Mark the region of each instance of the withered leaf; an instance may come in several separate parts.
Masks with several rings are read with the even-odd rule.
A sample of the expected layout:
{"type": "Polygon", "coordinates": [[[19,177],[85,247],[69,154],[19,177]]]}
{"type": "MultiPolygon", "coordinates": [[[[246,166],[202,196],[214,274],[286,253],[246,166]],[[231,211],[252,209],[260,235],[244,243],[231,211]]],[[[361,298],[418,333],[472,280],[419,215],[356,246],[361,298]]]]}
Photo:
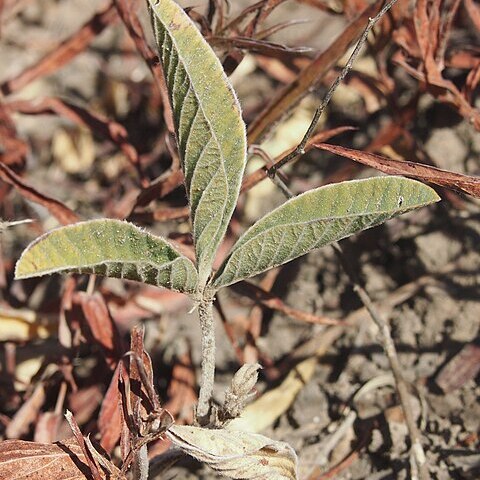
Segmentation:
{"type": "Polygon", "coordinates": [[[190,426],[173,425],[167,430],[167,435],[173,444],[189,455],[206,464],[219,473],[233,479],[280,480],[297,480],[297,457],[294,451],[287,443],[273,440],[258,434],[220,429],[216,430],[190,426]]]}
{"type": "Polygon", "coordinates": [[[314,147],[337,154],[368,166],[390,175],[401,175],[413,178],[458,191],[466,193],[480,199],[480,177],[469,176],[410,161],[390,159],[379,155],[329,144],[319,143],[314,147]]]}
{"type": "Polygon", "coordinates": [[[53,444],[47,444],[17,440],[9,440],[0,442],[0,478],[11,480],[79,480],[92,479],[86,460],[74,438],[53,444]]]}
{"type": "Polygon", "coordinates": [[[119,378],[119,367],[117,366],[109,386],[102,402],[98,419],[98,424],[101,437],[100,443],[105,450],[110,453],[117,443],[121,435],[122,423],[122,418],[120,408],[120,394],[118,386],[119,378]]]}

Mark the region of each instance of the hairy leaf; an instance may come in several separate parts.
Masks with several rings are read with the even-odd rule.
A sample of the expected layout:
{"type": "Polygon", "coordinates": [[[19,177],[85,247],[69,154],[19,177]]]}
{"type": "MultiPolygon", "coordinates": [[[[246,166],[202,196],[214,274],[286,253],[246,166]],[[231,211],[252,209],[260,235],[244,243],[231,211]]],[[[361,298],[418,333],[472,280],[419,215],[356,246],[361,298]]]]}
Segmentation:
{"type": "Polygon", "coordinates": [[[309,191],[290,200],[268,214],[247,230],[234,247],[214,278],[213,284],[216,288],[230,284],[254,275],[303,255],[313,249],[323,246],[379,224],[393,217],[422,206],[438,201],[439,197],[433,189],[419,182],[399,177],[379,177],[363,180],[357,180],[330,185],[309,191]]]}
{"type": "Polygon", "coordinates": [[[219,473],[233,479],[258,479],[281,480],[297,480],[297,457],[293,449],[286,443],[272,440],[259,434],[219,429],[207,429],[198,427],[174,425],[167,430],[166,434],[173,444],[181,449],[186,453],[203,462],[219,473]]]}
{"type": "Polygon", "coordinates": [[[182,292],[191,293],[196,292],[197,273],[192,262],[178,252],[164,239],[152,235],[129,223],[110,219],[102,219],[78,223],[74,225],[59,228],[47,233],[30,244],[25,250],[16,265],[16,278],[21,279],[55,273],[65,272],[89,273],[144,282],[182,292]]]}
{"type": "Polygon", "coordinates": [[[151,11],[154,33],[171,101],[178,143],[190,205],[200,284],[205,284],[209,276],[216,251],[223,237],[235,207],[246,162],[246,141],[245,128],[241,115],[239,104],[218,59],[198,30],[181,8],[173,0],[148,0],[151,11]]]}

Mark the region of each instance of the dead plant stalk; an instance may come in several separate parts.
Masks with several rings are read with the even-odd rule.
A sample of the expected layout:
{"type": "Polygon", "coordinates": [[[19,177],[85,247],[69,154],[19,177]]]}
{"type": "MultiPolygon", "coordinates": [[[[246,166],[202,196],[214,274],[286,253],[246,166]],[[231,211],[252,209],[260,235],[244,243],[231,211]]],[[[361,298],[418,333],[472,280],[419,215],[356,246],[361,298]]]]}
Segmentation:
{"type": "MultiPolygon", "coordinates": [[[[390,367],[393,373],[399,398],[405,417],[411,444],[411,454],[421,480],[426,480],[430,478],[424,450],[421,441],[421,435],[413,417],[412,408],[407,386],[402,374],[400,364],[388,323],[378,311],[364,288],[356,281],[355,276],[349,269],[341,248],[337,242],[334,247],[338,253],[345,270],[349,277],[355,291],[379,329],[381,344],[388,358],[390,367]]],[[[278,169],[289,162],[304,154],[306,145],[312,136],[321,117],[336,90],[352,68],[354,63],[367,40],[369,33],[380,19],[390,10],[397,0],[390,0],[375,17],[370,18],[368,24],[344,67],[327,92],[321,103],[315,112],[312,120],[303,138],[294,150],[274,165],[267,169],[267,174],[289,199],[293,196],[283,182],[275,176],[278,169]]]]}

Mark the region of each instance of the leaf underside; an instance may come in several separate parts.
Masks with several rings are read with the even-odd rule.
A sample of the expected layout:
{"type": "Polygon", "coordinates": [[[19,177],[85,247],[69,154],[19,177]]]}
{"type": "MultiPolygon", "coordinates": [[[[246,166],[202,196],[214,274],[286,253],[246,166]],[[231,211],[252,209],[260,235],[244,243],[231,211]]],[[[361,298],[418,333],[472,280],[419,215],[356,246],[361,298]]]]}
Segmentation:
{"type": "Polygon", "coordinates": [[[193,426],[173,425],[167,430],[166,435],[174,445],[228,478],[235,479],[297,480],[297,457],[294,451],[287,443],[273,440],[259,434],[223,429],[207,429],[193,426]]]}
{"type": "Polygon", "coordinates": [[[211,267],[218,247],[223,238],[237,201],[246,160],[246,134],[238,102],[218,59],[191,20],[173,0],[148,0],[150,8],[155,39],[163,67],[172,107],[180,156],[182,161],[190,206],[200,283],[205,284],[211,272],[211,267]]]}
{"type": "Polygon", "coordinates": [[[433,189],[419,182],[405,178],[392,176],[350,181],[326,186],[309,191],[290,200],[268,214],[247,230],[238,241],[227,258],[223,263],[213,280],[213,287],[219,288],[252,276],[301,256],[312,250],[349,236],[355,233],[380,224],[389,219],[419,207],[435,202],[440,199],[433,189]]]}
{"type": "Polygon", "coordinates": [[[152,235],[129,223],[111,219],[102,219],[83,222],[51,231],[31,243],[25,250],[17,263],[15,275],[17,279],[33,277],[55,273],[87,273],[138,281],[186,293],[196,292],[197,272],[192,262],[173,248],[166,240],[152,235]]]}

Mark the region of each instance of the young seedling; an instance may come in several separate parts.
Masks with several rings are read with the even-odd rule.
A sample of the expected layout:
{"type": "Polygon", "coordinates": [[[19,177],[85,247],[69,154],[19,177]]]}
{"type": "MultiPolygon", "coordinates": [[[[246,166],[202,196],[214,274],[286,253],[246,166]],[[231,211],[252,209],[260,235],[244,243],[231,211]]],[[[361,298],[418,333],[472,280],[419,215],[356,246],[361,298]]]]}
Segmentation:
{"type": "Polygon", "coordinates": [[[212,303],[218,290],[299,257],[313,250],[379,224],[393,217],[440,200],[434,190],[419,182],[399,177],[380,177],[344,182],[310,190],[289,200],[260,219],[241,236],[217,271],[213,271],[212,266],[237,202],[246,162],[246,134],[238,101],[217,57],[184,11],[172,0],[148,0],[154,33],[169,93],[189,204],[196,259],[195,264],[182,254],[167,240],[153,235],[129,223],[111,219],[92,220],[54,230],[37,239],[26,248],[16,266],[16,278],[20,279],[55,273],[87,273],[139,281],[184,293],[196,302],[202,335],[202,375],[197,414],[198,423],[207,427],[211,421],[211,399],[214,382],[215,346],[212,303]]]}

